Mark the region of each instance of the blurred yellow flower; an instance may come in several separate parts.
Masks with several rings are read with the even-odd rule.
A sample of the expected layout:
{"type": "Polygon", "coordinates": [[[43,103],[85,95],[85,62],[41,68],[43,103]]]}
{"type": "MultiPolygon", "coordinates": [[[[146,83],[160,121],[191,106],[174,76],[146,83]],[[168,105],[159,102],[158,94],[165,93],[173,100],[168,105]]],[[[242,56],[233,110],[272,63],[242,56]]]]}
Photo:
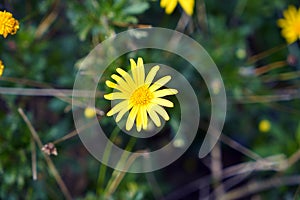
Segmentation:
{"type": "Polygon", "coordinates": [[[0,35],[3,35],[4,38],[6,38],[8,34],[12,34],[12,35],[16,33],[19,28],[19,24],[18,20],[16,20],[10,12],[2,11],[0,11],[0,35]]]}
{"type": "Polygon", "coordinates": [[[95,109],[91,107],[87,107],[86,109],[85,107],[84,114],[86,118],[93,118],[96,114],[96,113],[95,109]]]}
{"type": "Polygon", "coordinates": [[[171,14],[174,10],[178,2],[186,13],[191,16],[193,13],[195,2],[194,0],[161,0],[160,2],[160,6],[163,8],[165,8],[165,12],[168,14],[171,14]]]}
{"type": "Polygon", "coordinates": [[[159,65],[153,66],[147,76],[145,78],[145,71],[142,57],[137,59],[137,63],[132,59],[130,59],[132,76],[121,68],[117,68],[116,70],[121,76],[114,74],[110,77],[118,83],[114,83],[110,81],[106,81],[106,85],[111,88],[115,89],[119,91],[104,95],[104,98],[108,100],[122,100],[107,113],[107,116],[111,116],[117,113],[116,122],[119,122],[124,115],[128,110],[129,114],[126,124],[126,130],[131,130],[133,126],[134,122],[136,122],[136,127],[138,132],[140,132],[142,128],[147,131],[148,121],[148,115],[155,125],[159,127],[161,124],[160,118],[158,114],[162,116],[165,120],[169,120],[169,116],[163,107],[172,107],[174,106],[172,102],[161,97],[169,95],[174,95],[179,92],[175,89],[164,89],[158,90],[171,80],[171,76],[165,76],[153,83],[152,83],[159,69],[159,65]]]}
{"type": "Polygon", "coordinates": [[[283,29],[282,30],[281,33],[282,35],[286,40],[288,44],[290,44],[296,41],[300,38],[300,9],[297,10],[297,8],[295,6],[291,5],[287,8],[289,9],[284,10],[283,13],[284,18],[279,19],[277,22],[278,26],[283,29]]]}
{"type": "Polygon", "coordinates": [[[271,125],[270,121],[265,119],[263,121],[262,119],[259,123],[259,127],[258,127],[260,132],[266,132],[270,131],[271,125]]]}
{"type": "Polygon", "coordinates": [[[0,61],[0,76],[2,76],[4,70],[4,66],[1,60],[0,61]]]}

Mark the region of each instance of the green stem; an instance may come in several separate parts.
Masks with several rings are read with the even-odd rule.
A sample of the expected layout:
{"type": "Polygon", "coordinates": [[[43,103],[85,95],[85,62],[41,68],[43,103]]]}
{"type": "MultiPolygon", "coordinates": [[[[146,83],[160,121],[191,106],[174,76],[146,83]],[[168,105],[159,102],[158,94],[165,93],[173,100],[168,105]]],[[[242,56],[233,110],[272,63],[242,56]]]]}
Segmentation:
{"type": "MultiPolygon", "coordinates": [[[[118,170],[114,170],[112,174],[112,176],[109,181],[104,191],[104,193],[106,197],[111,195],[116,189],[123,178],[124,176],[124,172],[118,170]]],[[[128,156],[129,154],[125,152],[127,151],[131,151],[135,144],[137,139],[136,137],[131,137],[125,149],[126,150],[122,155],[120,160],[117,166],[119,166],[127,160],[128,160],[128,156]]],[[[125,168],[127,163],[124,165],[123,165],[125,168]]]]}
{"type": "MultiPolygon", "coordinates": [[[[107,167],[105,164],[100,164],[99,175],[98,173],[97,187],[97,191],[96,192],[98,197],[101,193],[103,193],[104,184],[106,171],[107,167]]],[[[103,157],[103,162],[107,162],[109,158],[110,151],[112,147],[113,146],[108,143],[105,149],[105,151],[103,157]]],[[[116,138],[116,137],[120,130],[117,125],[112,132],[110,137],[110,141],[114,141],[116,138]]]]}

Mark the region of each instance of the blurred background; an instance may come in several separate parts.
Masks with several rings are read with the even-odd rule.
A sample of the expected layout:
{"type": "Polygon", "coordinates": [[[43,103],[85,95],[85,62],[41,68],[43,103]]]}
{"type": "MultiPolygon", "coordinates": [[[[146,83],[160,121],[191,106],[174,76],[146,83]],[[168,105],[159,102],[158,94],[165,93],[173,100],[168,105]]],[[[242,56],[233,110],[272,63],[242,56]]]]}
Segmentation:
{"type": "MultiPolygon", "coordinates": [[[[64,1],[58,0],[5,0],[0,2],[0,10],[11,12],[14,18],[18,20],[20,28],[15,35],[1,36],[0,57],[5,67],[4,72],[0,79],[0,199],[127,199],[131,200],[148,199],[254,199],[300,199],[300,174],[299,170],[300,146],[299,96],[300,56],[299,41],[287,43],[276,20],[285,17],[283,13],[290,5],[299,6],[299,1],[268,0],[229,0],[225,2],[214,0],[177,1],[117,0],[64,1]],[[160,133],[146,141],[133,140],[127,135],[116,132],[114,118],[101,115],[110,109],[110,102],[103,99],[103,93],[111,92],[104,83],[118,66],[129,71],[129,58],[143,57],[145,63],[162,62],[172,66],[186,77],[197,94],[201,115],[198,133],[193,143],[177,161],[158,171],[142,174],[122,173],[103,165],[88,152],[76,134],[72,113],[72,90],[76,74],[82,61],[95,46],[106,39],[126,30],[147,27],[164,27],[184,33],[201,44],[216,63],[224,81],[227,97],[227,115],[222,135],[212,152],[204,158],[200,159],[198,153],[210,121],[211,109],[210,97],[206,86],[202,78],[188,62],[176,55],[155,50],[144,50],[129,53],[117,59],[101,78],[99,84],[99,97],[96,101],[97,117],[112,141],[122,148],[133,151],[148,148],[157,150],[173,138],[180,122],[180,107],[176,105],[176,98],[171,98],[175,103],[175,107],[167,110],[171,118],[160,133]],[[170,5],[177,2],[174,10],[166,10],[162,4],[170,5]]],[[[300,37],[300,10],[294,26],[300,37]]],[[[184,142],[184,138],[175,144],[179,147],[184,142]]],[[[84,107],[86,119],[90,116],[84,107]]]]}

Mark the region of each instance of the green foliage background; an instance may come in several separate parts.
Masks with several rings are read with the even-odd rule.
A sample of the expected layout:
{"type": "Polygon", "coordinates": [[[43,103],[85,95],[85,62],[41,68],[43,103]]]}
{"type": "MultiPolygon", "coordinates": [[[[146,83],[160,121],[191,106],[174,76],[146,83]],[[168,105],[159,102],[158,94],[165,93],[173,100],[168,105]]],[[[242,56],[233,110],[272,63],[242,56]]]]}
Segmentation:
{"type": "MultiPolygon", "coordinates": [[[[152,26],[169,28],[183,32],[197,41],[206,49],[218,67],[224,82],[228,99],[228,110],[223,134],[239,144],[239,147],[233,148],[232,143],[220,142],[222,157],[221,161],[224,168],[253,160],[250,154],[243,152],[244,147],[262,157],[276,156],[274,162],[284,162],[298,151],[300,143],[299,103],[299,42],[287,46],[276,24],[277,19],[282,18],[282,12],[290,3],[299,7],[299,1],[235,0],[222,1],[212,0],[196,0],[194,13],[187,25],[183,26],[178,23],[185,16],[179,4],[172,15],[165,14],[158,1],[136,0],[94,0],[88,1],[32,0],[28,1],[14,0],[7,0],[0,3],[0,9],[10,11],[20,22],[20,28],[16,35],[1,39],[0,58],[6,66],[4,73],[0,80],[0,87],[21,88],[45,88],[72,89],[79,63],[98,43],[122,31],[137,27],[152,26]],[[264,66],[271,66],[278,61],[286,63],[276,69],[271,69],[262,74],[255,73],[264,66]],[[266,118],[271,124],[271,129],[267,132],[261,132],[258,128],[259,122],[266,118]],[[262,52],[266,52],[262,58],[257,57],[262,52]]],[[[205,83],[183,59],[157,51],[146,51],[133,52],[118,59],[113,67],[120,66],[125,69],[129,69],[129,58],[143,57],[145,63],[164,61],[178,70],[189,80],[197,93],[201,111],[201,120],[198,136],[187,152],[177,161],[164,169],[148,174],[126,174],[114,193],[104,198],[107,184],[114,179],[117,172],[112,169],[104,167],[87,152],[77,136],[57,144],[58,156],[50,156],[74,199],[156,199],[176,193],[182,194],[186,191],[183,186],[190,182],[212,175],[209,163],[210,158],[198,159],[197,154],[210,119],[210,100],[205,83]],[[99,182],[99,168],[106,171],[103,180],[99,182]]],[[[69,102],[53,97],[10,95],[0,91],[0,199],[63,199],[64,196],[48,168],[41,151],[37,150],[38,181],[32,180],[31,163],[31,133],[18,112],[18,108],[22,108],[37,131],[43,143],[53,142],[75,129],[69,102]]],[[[267,180],[272,177],[297,176],[299,172],[299,163],[295,162],[280,172],[272,170],[253,171],[240,183],[226,190],[227,192],[251,182],[267,180]]],[[[267,190],[244,196],[247,200],[252,195],[267,199],[290,199],[297,195],[298,185],[288,186],[284,184],[278,188],[272,187],[267,190]]],[[[148,142],[155,149],[174,136],[178,122],[179,109],[176,107],[170,111],[174,117],[160,135],[148,142]]],[[[109,102],[99,98],[96,103],[98,108],[105,111],[109,109],[109,102]]],[[[124,148],[128,144],[129,137],[117,136],[114,141],[124,148]]],[[[101,123],[112,132],[114,124],[113,120],[104,118],[101,123]]],[[[198,199],[198,193],[192,189],[181,198],[198,199]]],[[[105,81],[101,79],[99,89],[109,92],[103,85],[105,81]]],[[[209,185],[213,188],[217,186],[212,179],[209,185]]],[[[107,79],[114,69],[110,69],[106,73],[107,79]]]]}

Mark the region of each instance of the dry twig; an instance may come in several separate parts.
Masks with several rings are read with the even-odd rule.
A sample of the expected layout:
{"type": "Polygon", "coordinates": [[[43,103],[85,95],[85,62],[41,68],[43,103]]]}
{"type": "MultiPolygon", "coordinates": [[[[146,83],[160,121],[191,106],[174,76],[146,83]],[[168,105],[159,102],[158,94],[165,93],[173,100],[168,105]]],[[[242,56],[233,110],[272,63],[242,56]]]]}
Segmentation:
{"type": "MultiPolygon", "coordinates": [[[[72,198],[66,186],[56,168],[53,162],[49,156],[47,154],[43,153],[43,155],[51,172],[59,186],[66,199],[71,200],[72,198]]],[[[18,111],[21,116],[29,129],[31,133],[33,138],[37,144],[40,149],[44,148],[43,147],[43,144],[40,139],[37,133],[29,120],[22,109],[20,108],[19,107],[18,111]]]]}

